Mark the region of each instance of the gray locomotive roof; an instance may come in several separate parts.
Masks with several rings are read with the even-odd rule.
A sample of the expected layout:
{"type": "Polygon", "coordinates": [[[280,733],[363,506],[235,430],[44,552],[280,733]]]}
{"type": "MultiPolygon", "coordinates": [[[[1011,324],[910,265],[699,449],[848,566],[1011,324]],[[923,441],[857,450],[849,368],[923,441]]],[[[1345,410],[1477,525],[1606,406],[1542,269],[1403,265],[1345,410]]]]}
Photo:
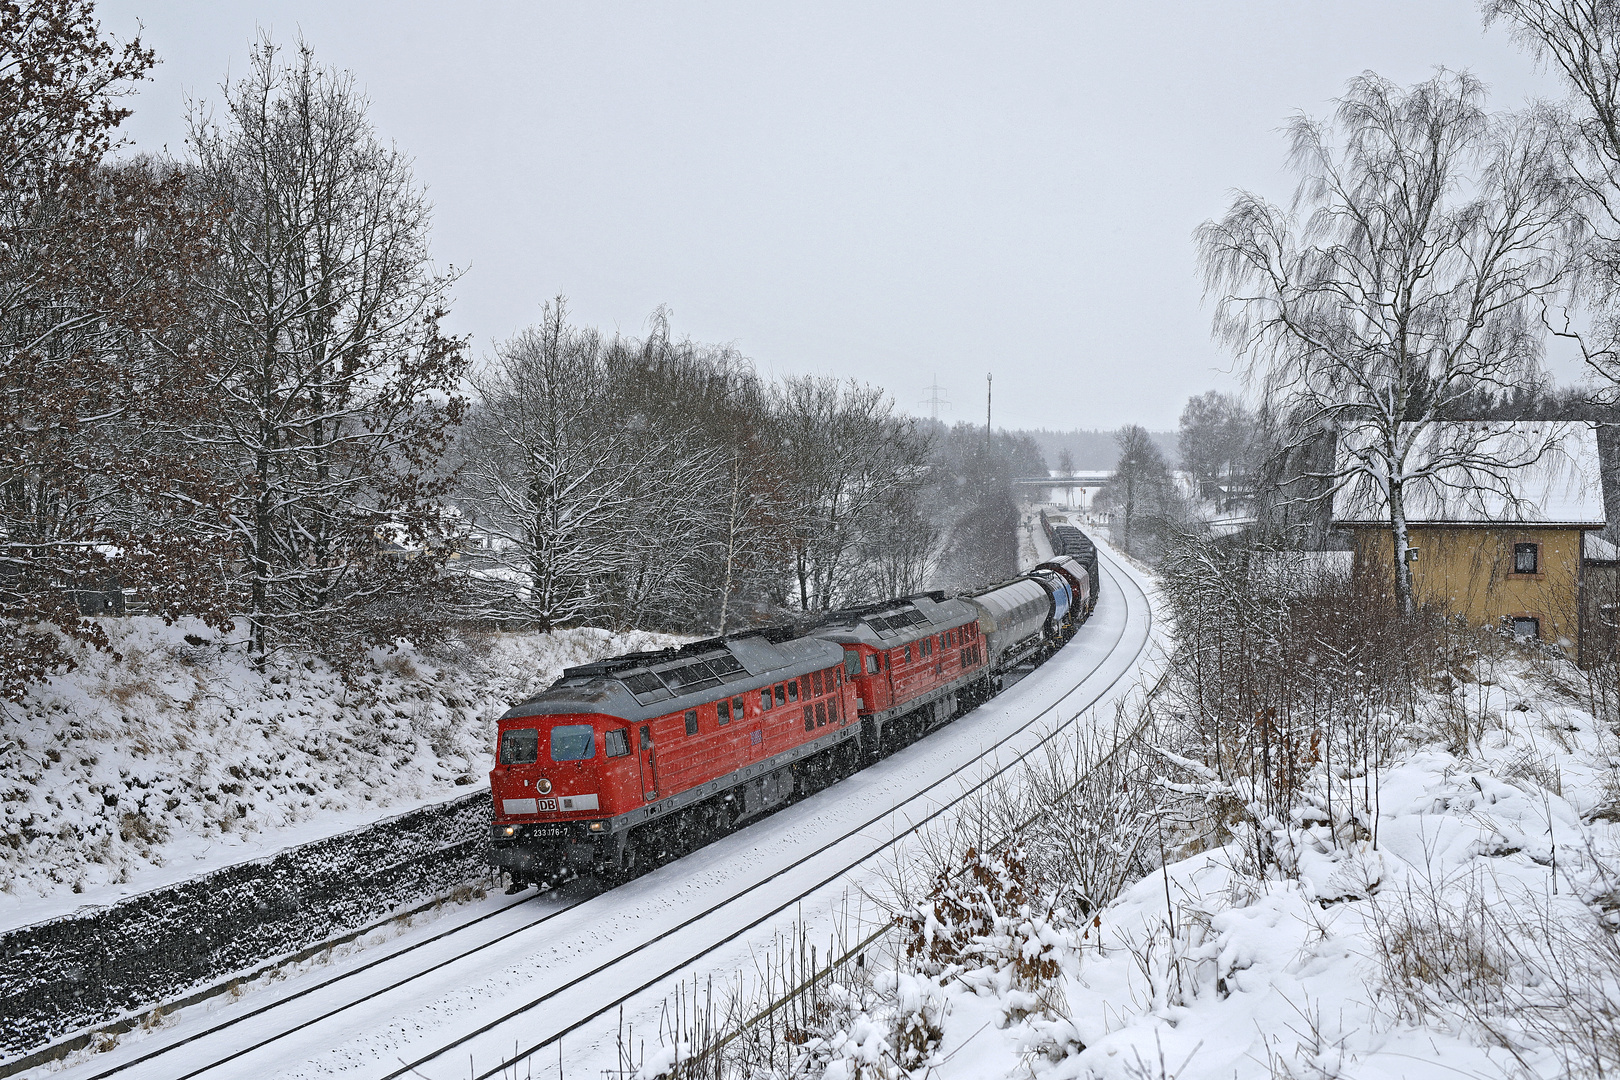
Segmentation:
{"type": "Polygon", "coordinates": [[[978,618],[976,609],[959,599],[945,599],[942,594],[911,596],[897,602],[846,613],[834,613],[817,633],[832,641],[858,643],[884,649],[913,642],[949,627],[958,626],[978,618]]]}
{"type": "Polygon", "coordinates": [[[762,636],[750,635],[730,639],[701,642],[680,649],[634,655],[569,669],[549,688],[505,713],[502,718],[578,713],[598,713],[620,717],[633,724],[732,694],[738,694],[839,663],[843,650],[827,641],[809,636],[774,642],[762,636]]]}

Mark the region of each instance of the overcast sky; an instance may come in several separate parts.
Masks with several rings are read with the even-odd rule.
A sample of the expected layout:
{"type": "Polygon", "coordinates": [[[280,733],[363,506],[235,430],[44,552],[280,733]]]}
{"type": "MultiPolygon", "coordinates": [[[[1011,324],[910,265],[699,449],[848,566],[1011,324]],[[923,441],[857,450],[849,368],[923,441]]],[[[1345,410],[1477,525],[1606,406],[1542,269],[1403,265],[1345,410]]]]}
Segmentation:
{"type": "Polygon", "coordinates": [[[451,325],[481,353],[537,318],[543,299],[566,294],[577,321],[640,335],[654,306],[670,305],[677,335],[735,343],[768,374],[821,373],[876,382],[917,413],[935,376],[950,402],[941,418],[984,420],[985,372],[994,372],[996,426],[1172,428],[1189,394],[1235,385],[1202,307],[1190,233],[1242,186],[1287,199],[1280,128],[1295,111],[1322,113],[1348,77],[1368,68],[1405,83],[1428,77],[1435,65],[1469,68],[1489,84],[1498,109],[1557,91],[1499,29],[1483,30],[1474,0],[1307,0],[1093,3],[469,3],[105,0],[97,7],[107,31],[128,37],[139,20],[162,62],[126,130],[140,148],[182,150],[186,96],[214,99],[227,73],[241,74],[260,28],[289,44],[301,33],[323,62],[352,70],[370,95],[376,128],[410,154],[435,206],[434,257],[462,269],[451,325]]]}

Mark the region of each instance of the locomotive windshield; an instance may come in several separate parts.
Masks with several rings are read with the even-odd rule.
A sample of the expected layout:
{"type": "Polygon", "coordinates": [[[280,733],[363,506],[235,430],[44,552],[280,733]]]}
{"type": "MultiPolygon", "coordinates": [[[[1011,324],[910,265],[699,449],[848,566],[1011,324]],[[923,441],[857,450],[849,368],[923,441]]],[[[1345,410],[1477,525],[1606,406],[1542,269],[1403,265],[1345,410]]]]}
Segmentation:
{"type": "Polygon", "coordinates": [[[531,764],[537,762],[539,741],[537,729],[532,728],[511,729],[502,733],[499,754],[499,763],[504,765],[517,764],[531,764]]]}
{"type": "Polygon", "coordinates": [[[553,728],[551,734],[551,758],[553,762],[562,762],[588,759],[592,757],[594,752],[594,729],[588,725],[564,725],[553,728]]]}

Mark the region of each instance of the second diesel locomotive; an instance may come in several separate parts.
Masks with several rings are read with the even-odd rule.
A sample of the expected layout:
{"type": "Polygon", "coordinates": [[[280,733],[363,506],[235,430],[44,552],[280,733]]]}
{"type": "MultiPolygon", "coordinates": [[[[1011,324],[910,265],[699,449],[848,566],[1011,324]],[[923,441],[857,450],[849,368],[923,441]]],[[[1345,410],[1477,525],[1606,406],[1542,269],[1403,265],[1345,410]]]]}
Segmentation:
{"type": "Polygon", "coordinates": [[[779,626],[700,641],[675,649],[626,655],[566,670],[553,685],[499,718],[496,764],[490,775],[495,814],[490,862],[510,876],[514,889],[588,872],[613,880],[687,851],[800,795],[822,788],[956,717],[996,693],[1003,674],[1019,664],[1042,661],[1067,642],[1095,605],[1094,570],[1070,556],[1060,556],[1022,577],[973,595],[948,598],[938,591],[825,614],[811,626],[779,626]]]}

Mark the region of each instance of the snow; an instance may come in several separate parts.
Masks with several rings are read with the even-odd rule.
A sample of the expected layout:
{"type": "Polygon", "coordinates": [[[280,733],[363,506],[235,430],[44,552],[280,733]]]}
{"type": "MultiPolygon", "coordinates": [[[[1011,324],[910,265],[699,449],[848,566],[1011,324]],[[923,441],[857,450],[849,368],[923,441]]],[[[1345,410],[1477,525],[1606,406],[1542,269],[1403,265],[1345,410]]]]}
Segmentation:
{"type": "MultiPolygon", "coordinates": [[[[1478,422],[1433,423],[1418,431],[1413,424],[1401,424],[1402,439],[1412,438],[1410,453],[1399,469],[1406,478],[1404,506],[1407,522],[1414,525],[1456,523],[1494,524],[1509,523],[1573,526],[1601,529],[1606,522],[1595,427],[1581,422],[1546,421],[1478,422]],[[1478,467],[1483,461],[1496,463],[1488,470],[1478,467]]],[[[1333,497],[1334,524],[1389,525],[1388,493],[1365,475],[1339,488],[1333,497]]],[[[1367,457],[1380,462],[1382,451],[1373,447],[1374,431],[1367,429],[1350,432],[1344,438],[1365,440],[1363,445],[1340,445],[1340,471],[1367,457]]]]}
{"type": "Polygon", "coordinates": [[[627,651],[663,647],[683,639],[641,632],[619,634],[593,629],[467,636],[426,646],[376,650],[348,681],[324,663],[295,654],[277,654],[262,670],[235,644],[197,622],[138,617],[102,620],[114,652],[76,646],[77,669],[33,688],[22,706],[0,714],[0,930],[35,922],[89,904],[109,904],[119,898],[353,828],[432,802],[456,797],[486,782],[496,716],[554,679],[564,667],[627,651]]]}
{"type": "Polygon", "coordinates": [[[1620,911],[1619,742],[1584,706],[1552,664],[1526,659],[1503,675],[1455,689],[1449,707],[1469,710],[1484,735],[1466,750],[1419,737],[1376,782],[1376,835],[1334,845],[1326,805],[1317,797],[1272,831],[1290,872],[1256,876],[1236,843],[1197,853],[1135,883],[1075,936],[1053,934],[1060,973],[1046,989],[1047,1007],[1030,1011],[1039,997],[1012,984],[1006,959],[949,971],[923,997],[910,989],[881,994],[828,1040],[832,1059],[825,1076],[854,1075],[857,1062],[890,1064],[861,1075],[893,1076],[894,1048],[872,1050],[909,1013],[939,1016],[939,1044],[918,1074],[945,1080],[1030,1076],[1104,1080],[1306,1077],[1578,1076],[1611,1074],[1620,1055],[1620,911]]]}
{"type": "MultiPolygon", "coordinates": [[[[216,1075],[376,1077],[543,997],[546,1002],[494,1027],[419,1070],[423,1076],[467,1076],[469,1057],[483,1070],[547,1033],[586,1021],[562,1042],[566,1075],[592,1076],[616,1065],[617,1008],[585,1020],[645,981],[652,984],[623,1003],[623,1021],[655,1056],[664,1001],[677,985],[753,972],[775,944],[800,927],[821,942],[866,929],[874,912],[861,890],[879,890],[886,874],[915,865],[930,832],[915,827],[996,766],[1033,747],[1054,724],[1104,722],[1153,656],[1154,633],[1135,572],[1115,567],[1094,620],[1058,656],[990,703],[863,772],[669,865],[598,896],[566,889],[490,921],[503,924],[523,913],[553,915],[547,922],[472,956],[238,1059],[216,1075]],[[1094,709],[1079,704],[1101,693],[1094,709]]],[[[394,981],[413,963],[424,969],[464,943],[454,934],[429,951],[377,969],[127,1072],[129,1078],[176,1076],[324,1011],[394,981]]],[[[54,1075],[89,1076],[151,1047],[186,1038],[212,1019],[254,1006],[256,992],[212,1010],[184,1010],[156,1032],[130,1034],[117,1049],[54,1075]]],[[[985,1032],[952,1060],[969,1060],[991,1032],[985,1032]]],[[[298,990],[296,977],[277,987],[278,996],[298,990]]],[[[537,1059],[533,1075],[555,1067],[537,1059]]]]}

